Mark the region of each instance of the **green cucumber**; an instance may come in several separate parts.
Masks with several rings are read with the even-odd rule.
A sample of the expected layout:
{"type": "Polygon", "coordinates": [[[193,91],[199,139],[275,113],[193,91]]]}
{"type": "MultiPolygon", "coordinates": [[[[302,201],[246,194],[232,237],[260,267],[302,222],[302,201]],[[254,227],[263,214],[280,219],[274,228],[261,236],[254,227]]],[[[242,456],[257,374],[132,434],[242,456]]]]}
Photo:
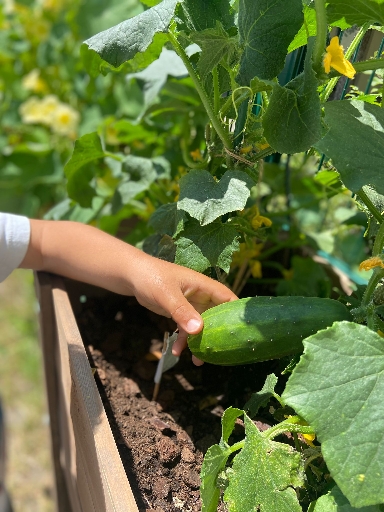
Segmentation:
{"type": "Polygon", "coordinates": [[[205,362],[221,365],[236,365],[263,361],[278,358],[303,351],[302,340],[320,330],[331,326],[333,322],[342,320],[353,321],[350,312],[343,304],[335,300],[325,298],[292,296],[274,297],[267,297],[262,296],[241,299],[219,305],[203,312],[204,328],[198,335],[188,335],[188,345],[193,355],[205,362]]]}

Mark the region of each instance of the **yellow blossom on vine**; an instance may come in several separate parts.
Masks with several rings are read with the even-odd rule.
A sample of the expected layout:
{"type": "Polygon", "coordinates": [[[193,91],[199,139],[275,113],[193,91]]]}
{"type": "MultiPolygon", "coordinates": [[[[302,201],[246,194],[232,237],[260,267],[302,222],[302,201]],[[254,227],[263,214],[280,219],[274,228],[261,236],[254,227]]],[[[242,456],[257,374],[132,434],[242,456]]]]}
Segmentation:
{"type": "Polygon", "coordinates": [[[283,278],[286,280],[292,280],[294,275],[294,269],[292,268],[290,269],[283,269],[282,272],[283,278]]]}
{"type": "Polygon", "coordinates": [[[359,268],[360,271],[363,270],[367,271],[377,267],[381,267],[384,268],[384,261],[378,256],[374,256],[360,263],[359,268]]]}
{"type": "Polygon", "coordinates": [[[329,73],[332,68],[351,79],[354,78],[356,72],[352,64],[345,58],[343,50],[343,46],[340,45],[338,36],[334,36],[331,40],[329,46],[327,46],[326,51],[323,62],[326,73],[329,73]]]}
{"type": "Polygon", "coordinates": [[[262,265],[260,261],[259,260],[255,260],[251,265],[251,273],[254,278],[262,278],[262,265]]]}
{"type": "Polygon", "coordinates": [[[309,446],[314,447],[313,441],[315,440],[316,436],[315,434],[302,434],[302,435],[306,442],[309,446]]]}
{"type": "Polygon", "coordinates": [[[203,161],[203,157],[201,152],[200,149],[196,149],[192,151],[191,150],[190,154],[195,162],[199,162],[203,161]]]}
{"type": "Polygon", "coordinates": [[[263,150],[268,148],[269,146],[269,144],[267,143],[260,143],[256,145],[257,149],[259,150],[263,150]]]}
{"type": "Polygon", "coordinates": [[[272,221],[268,218],[261,215],[260,214],[258,208],[256,207],[255,212],[256,210],[256,213],[252,219],[251,222],[252,228],[256,230],[262,227],[262,226],[269,227],[272,225],[272,221]]]}
{"type": "Polygon", "coordinates": [[[242,147],[239,152],[241,154],[247,154],[253,150],[253,146],[251,145],[243,147],[242,147]]]}
{"type": "Polygon", "coordinates": [[[233,266],[241,266],[245,260],[249,261],[257,259],[260,254],[262,249],[264,245],[263,243],[258,244],[254,242],[250,245],[243,243],[239,243],[239,250],[234,254],[232,262],[233,266]]]}

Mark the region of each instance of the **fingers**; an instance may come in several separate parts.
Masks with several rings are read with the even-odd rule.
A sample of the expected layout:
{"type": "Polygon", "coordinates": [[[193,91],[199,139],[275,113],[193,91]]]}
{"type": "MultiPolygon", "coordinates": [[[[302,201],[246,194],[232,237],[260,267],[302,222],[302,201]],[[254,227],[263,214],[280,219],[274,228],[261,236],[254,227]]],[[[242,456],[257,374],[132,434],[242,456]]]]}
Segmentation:
{"type": "Polygon", "coordinates": [[[174,344],[172,348],[172,354],[178,357],[185,348],[186,348],[187,344],[187,336],[188,336],[186,332],[180,329],[179,328],[179,333],[177,339],[174,344]]]}
{"type": "MultiPolygon", "coordinates": [[[[178,337],[173,346],[172,350],[172,354],[178,357],[180,356],[182,351],[186,348],[187,344],[187,341],[188,333],[181,329],[179,329],[179,332],[178,337]]],[[[192,361],[196,366],[200,366],[204,364],[204,362],[192,355],[192,361]]]]}

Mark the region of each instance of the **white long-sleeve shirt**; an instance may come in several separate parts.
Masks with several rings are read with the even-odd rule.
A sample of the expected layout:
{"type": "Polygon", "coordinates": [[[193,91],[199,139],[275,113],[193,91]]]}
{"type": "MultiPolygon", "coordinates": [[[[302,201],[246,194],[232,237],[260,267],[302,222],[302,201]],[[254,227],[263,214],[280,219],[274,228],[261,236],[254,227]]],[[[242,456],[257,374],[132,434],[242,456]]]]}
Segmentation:
{"type": "Polygon", "coordinates": [[[16,268],[21,264],[27,251],[30,239],[30,223],[28,218],[22,216],[4,213],[0,213],[0,283],[16,268]]]}

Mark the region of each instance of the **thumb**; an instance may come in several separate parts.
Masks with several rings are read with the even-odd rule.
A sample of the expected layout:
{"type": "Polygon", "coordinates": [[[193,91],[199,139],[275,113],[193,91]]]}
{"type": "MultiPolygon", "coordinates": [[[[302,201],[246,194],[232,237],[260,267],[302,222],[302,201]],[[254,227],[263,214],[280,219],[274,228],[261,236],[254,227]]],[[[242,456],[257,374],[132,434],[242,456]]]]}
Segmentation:
{"type": "Polygon", "coordinates": [[[179,328],[189,334],[197,334],[202,330],[203,326],[203,322],[202,318],[192,305],[188,302],[186,298],[182,295],[182,300],[180,297],[180,301],[177,307],[171,315],[174,321],[178,324],[179,328]]]}

